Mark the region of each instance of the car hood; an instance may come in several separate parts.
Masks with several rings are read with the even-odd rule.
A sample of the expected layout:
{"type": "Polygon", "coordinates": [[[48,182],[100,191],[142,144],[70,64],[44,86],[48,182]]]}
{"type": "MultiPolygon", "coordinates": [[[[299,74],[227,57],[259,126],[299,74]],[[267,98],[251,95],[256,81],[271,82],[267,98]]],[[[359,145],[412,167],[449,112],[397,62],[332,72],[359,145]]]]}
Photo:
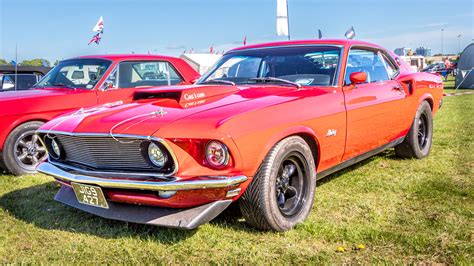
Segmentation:
{"type": "Polygon", "coordinates": [[[23,99],[28,99],[42,97],[52,96],[56,96],[65,94],[69,93],[72,89],[62,88],[49,88],[43,89],[18,90],[20,91],[8,91],[0,93],[0,101],[15,101],[23,99]]]}
{"type": "MultiPolygon", "coordinates": [[[[110,104],[87,109],[82,109],[68,115],[57,118],[44,125],[41,130],[51,132],[56,131],[74,133],[95,133],[137,135],[150,136],[162,127],[170,124],[180,119],[194,114],[221,107],[245,102],[264,97],[269,97],[290,92],[298,89],[287,86],[249,86],[191,85],[142,90],[136,92],[134,102],[123,104],[110,104]]],[[[236,105],[237,110],[241,105],[236,105]]]]}

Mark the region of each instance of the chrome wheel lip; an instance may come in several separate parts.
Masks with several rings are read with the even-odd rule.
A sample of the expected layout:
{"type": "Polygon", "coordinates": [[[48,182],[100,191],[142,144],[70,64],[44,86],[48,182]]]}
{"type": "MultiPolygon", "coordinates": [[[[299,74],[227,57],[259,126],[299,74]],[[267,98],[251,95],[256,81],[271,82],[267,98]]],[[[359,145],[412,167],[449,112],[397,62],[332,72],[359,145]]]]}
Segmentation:
{"type": "Polygon", "coordinates": [[[16,163],[22,168],[28,171],[35,171],[38,164],[47,157],[46,149],[41,142],[38,135],[36,135],[36,130],[29,130],[20,135],[16,140],[13,147],[13,156],[16,163]]]}
{"type": "Polygon", "coordinates": [[[288,218],[297,216],[303,208],[308,191],[307,190],[308,185],[306,179],[308,169],[308,165],[303,155],[298,152],[292,152],[286,155],[280,164],[275,183],[275,198],[278,209],[283,216],[288,218]],[[284,170],[289,165],[296,166],[293,172],[286,181],[283,174],[284,170]],[[283,205],[281,202],[282,196],[284,200],[283,205]]]}

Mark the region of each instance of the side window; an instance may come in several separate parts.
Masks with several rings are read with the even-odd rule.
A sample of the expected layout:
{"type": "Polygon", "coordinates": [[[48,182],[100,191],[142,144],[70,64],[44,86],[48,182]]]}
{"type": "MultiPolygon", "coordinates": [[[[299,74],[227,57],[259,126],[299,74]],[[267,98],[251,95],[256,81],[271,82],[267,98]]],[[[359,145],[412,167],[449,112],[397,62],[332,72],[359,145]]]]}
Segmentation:
{"type": "Polygon", "coordinates": [[[345,84],[350,84],[350,74],[356,72],[367,72],[367,83],[383,81],[390,79],[384,62],[379,52],[367,50],[357,49],[351,49],[348,56],[348,60],[346,68],[345,77],[345,84]]]}
{"type": "Polygon", "coordinates": [[[0,89],[5,90],[14,89],[15,86],[14,81],[10,76],[6,75],[4,76],[3,77],[2,88],[0,89]]]}
{"type": "Polygon", "coordinates": [[[118,80],[117,76],[118,74],[118,70],[119,66],[117,66],[109,75],[102,86],[104,86],[105,85],[107,89],[112,88],[118,88],[118,80]]]}
{"type": "Polygon", "coordinates": [[[393,78],[398,72],[399,71],[397,66],[393,62],[392,60],[389,60],[388,56],[385,54],[381,53],[381,56],[385,66],[388,74],[390,78],[393,78]]]}
{"type": "Polygon", "coordinates": [[[154,86],[176,85],[184,81],[171,64],[163,61],[148,61],[144,62],[121,62],[118,69],[118,88],[132,88],[154,86]]]}

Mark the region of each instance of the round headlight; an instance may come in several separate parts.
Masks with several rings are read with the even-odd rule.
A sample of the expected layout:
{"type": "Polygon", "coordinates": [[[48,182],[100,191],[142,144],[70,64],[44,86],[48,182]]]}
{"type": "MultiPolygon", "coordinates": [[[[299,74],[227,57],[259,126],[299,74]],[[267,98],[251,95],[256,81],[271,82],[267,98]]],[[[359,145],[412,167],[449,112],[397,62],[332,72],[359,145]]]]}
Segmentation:
{"type": "Polygon", "coordinates": [[[52,154],[54,158],[59,158],[61,155],[61,150],[58,143],[57,144],[56,140],[52,139],[51,141],[51,145],[52,153],[54,154],[52,154]]]}
{"type": "Polygon", "coordinates": [[[160,168],[164,167],[167,161],[167,156],[158,145],[154,143],[150,143],[148,147],[148,156],[150,160],[156,167],[160,168]]]}
{"type": "Polygon", "coordinates": [[[211,141],[207,144],[206,149],[206,160],[208,164],[212,167],[217,168],[222,168],[226,166],[228,164],[230,156],[227,147],[222,143],[218,141],[211,141]]]}

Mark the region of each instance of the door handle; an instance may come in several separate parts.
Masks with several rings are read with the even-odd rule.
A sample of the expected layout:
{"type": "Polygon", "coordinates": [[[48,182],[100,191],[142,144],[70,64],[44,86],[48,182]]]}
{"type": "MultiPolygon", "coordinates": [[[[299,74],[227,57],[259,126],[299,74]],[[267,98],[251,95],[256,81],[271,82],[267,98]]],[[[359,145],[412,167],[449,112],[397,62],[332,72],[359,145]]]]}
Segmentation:
{"type": "Polygon", "coordinates": [[[392,87],[392,90],[397,90],[403,92],[404,92],[404,88],[400,85],[395,85],[397,86],[392,87]]]}

